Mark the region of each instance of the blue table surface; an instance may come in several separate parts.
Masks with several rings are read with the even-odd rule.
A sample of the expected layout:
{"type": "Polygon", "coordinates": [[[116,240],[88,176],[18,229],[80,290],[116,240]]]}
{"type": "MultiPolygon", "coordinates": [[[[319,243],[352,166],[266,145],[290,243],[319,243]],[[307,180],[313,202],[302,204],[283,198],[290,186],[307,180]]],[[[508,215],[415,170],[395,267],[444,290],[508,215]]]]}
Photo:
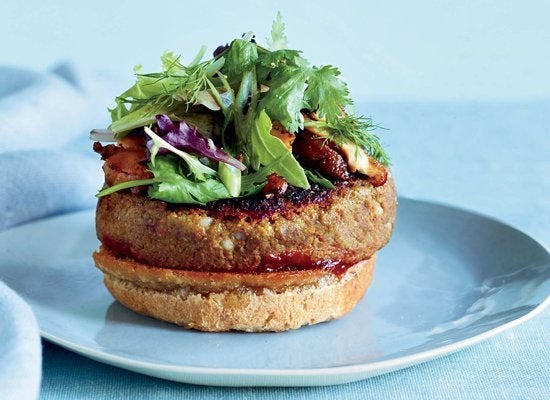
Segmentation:
{"type": "MultiPolygon", "coordinates": [[[[448,103],[363,103],[356,108],[389,130],[379,132],[392,158],[392,169],[400,195],[447,203],[493,216],[526,232],[548,247],[550,238],[550,101],[489,103],[477,102],[448,103]]],[[[339,386],[304,388],[226,388],[194,386],[157,379],[102,364],[77,355],[44,341],[41,399],[135,399],[148,398],[239,399],[243,398],[266,399],[277,398],[300,399],[386,399],[390,398],[409,399],[547,399],[550,392],[550,311],[547,309],[532,320],[479,344],[449,356],[402,370],[366,380],[339,386]]]]}

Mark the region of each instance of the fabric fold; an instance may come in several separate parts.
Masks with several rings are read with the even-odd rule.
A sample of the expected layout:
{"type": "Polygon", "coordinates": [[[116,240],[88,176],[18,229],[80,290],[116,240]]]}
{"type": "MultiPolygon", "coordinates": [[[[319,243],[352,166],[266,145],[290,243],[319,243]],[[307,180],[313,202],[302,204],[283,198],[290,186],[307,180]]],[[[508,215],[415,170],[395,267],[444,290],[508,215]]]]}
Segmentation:
{"type": "MultiPolygon", "coordinates": [[[[0,66],[0,230],[41,218],[93,207],[96,201],[94,195],[102,185],[103,179],[98,156],[93,154],[88,136],[90,130],[97,127],[105,127],[108,122],[107,99],[112,97],[110,75],[81,73],[69,63],[61,63],[49,72],[40,72],[9,66],[0,66]]],[[[29,306],[0,280],[0,399],[35,399],[39,397],[41,373],[41,345],[38,324],[29,306]]]]}
{"type": "Polygon", "coordinates": [[[41,380],[41,361],[42,361],[40,336],[37,322],[29,306],[12,290],[0,281],[0,399],[34,400],[38,398],[41,380]]]}

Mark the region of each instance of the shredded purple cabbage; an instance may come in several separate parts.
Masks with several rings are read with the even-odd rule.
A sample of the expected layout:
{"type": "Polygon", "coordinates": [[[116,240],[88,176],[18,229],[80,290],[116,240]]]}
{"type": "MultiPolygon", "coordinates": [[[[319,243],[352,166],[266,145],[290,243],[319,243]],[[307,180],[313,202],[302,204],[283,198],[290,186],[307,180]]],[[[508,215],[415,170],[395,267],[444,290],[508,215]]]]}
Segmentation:
{"type": "MultiPolygon", "coordinates": [[[[222,162],[232,166],[242,171],[246,168],[244,164],[232,157],[224,151],[216,146],[212,140],[204,136],[195,128],[191,128],[185,121],[177,122],[171,121],[169,117],[162,114],[156,116],[157,125],[159,130],[158,134],[167,142],[171,145],[180,150],[200,156],[205,157],[211,160],[222,162]]],[[[169,153],[168,149],[160,148],[158,154],[165,154],[169,153]]],[[[150,149],[152,145],[152,140],[148,140],[147,147],[150,149]]]]}

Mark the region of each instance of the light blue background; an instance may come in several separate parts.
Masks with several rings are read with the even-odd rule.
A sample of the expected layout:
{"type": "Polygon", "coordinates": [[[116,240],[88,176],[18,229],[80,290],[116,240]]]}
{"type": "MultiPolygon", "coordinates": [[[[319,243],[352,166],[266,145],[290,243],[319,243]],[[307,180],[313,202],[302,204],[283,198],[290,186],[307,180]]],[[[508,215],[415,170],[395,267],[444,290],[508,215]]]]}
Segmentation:
{"type": "MultiPolygon", "coordinates": [[[[525,99],[550,97],[550,2],[543,0],[511,1],[494,0],[346,1],[309,1],[285,0],[266,2],[248,0],[236,1],[113,1],[101,0],[82,2],[69,1],[3,0],[0,4],[0,62],[42,69],[62,60],[76,61],[79,66],[103,67],[115,71],[130,72],[135,64],[141,63],[149,70],[158,68],[158,57],[163,50],[170,49],[182,54],[184,59],[191,60],[202,43],[212,50],[218,45],[252,29],[262,42],[268,34],[273,17],[279,9],[287,25],[287,34],[291,46],[303,50],[307,58],[315,64],[334,64],[339,66],[350,84],[354,97],[358,99],[525,99]]],[[[124,82],[114,92],[129,83],[130,75],[126,73],[124,82]]]]}

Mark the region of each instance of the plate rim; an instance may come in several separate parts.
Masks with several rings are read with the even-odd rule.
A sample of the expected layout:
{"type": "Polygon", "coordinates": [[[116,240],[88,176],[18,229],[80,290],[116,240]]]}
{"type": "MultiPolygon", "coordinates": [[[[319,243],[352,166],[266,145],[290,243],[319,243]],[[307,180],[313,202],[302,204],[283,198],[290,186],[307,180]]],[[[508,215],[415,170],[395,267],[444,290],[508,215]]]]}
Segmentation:
{"type": "Polygon", "coordinates": [[[74,352],[103,361],[111,365],[125,365],[137,368],[165,372],[174,372],[196,376],[200,375],[219,376],[240,376],[245,375],[252,376],[287,377],[292,376],[313,377],[321,377],[337,375],[350,375],[360,373],[367,373],[392,370],[409,365],[425,362],[460,350],[486,340],[498,334],[515,327],[539,315],[550,303],[550,294],[543,302],[527,313],[517,318],[477,335],[455,342],[409,355],[392,358],[380,361],[341,366],[317,368],[299,368],[295,369],[289,368],[260,369],[204,367],[164,364],[130,359],[125,357],[97,350],[93,350],[57,336],[40,330],[40,336],[51,342],[74,352]]]}

